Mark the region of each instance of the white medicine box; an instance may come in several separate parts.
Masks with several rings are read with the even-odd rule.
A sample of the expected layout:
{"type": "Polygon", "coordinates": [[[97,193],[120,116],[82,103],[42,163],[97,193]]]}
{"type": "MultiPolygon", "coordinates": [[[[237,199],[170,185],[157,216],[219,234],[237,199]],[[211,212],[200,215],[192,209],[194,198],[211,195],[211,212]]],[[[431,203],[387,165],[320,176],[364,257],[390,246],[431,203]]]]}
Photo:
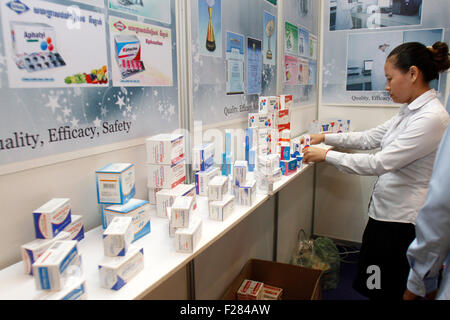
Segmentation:
{"type": "Polygon", "coordinates": [[[110,257],[125,256],[130,246],[133,239],[134,235],[132,227],[132,217],[115,217],[111,222],[108,227],[103,233],[104,255],[110,257]]]}
{"type": "Polygon", "coordinates": [[[71,222],[71,208],[70,199],[64,198],[54,198],[33,212],[35,232],[36,238],[41,239],[52,239],[56,236],[68,226],[71,222]]]}
{"type": "Polygon", "coordinates": [[[98,204],[124,204],[134,197],[135,193],[135,168],[133,164],[125,163],[113,163],[97,171],[96,172],[97,194],[98,204]]]}
{"type": "Polygon", "coordinates": [[[184,136],[181,134],[160,134],[146,139],[147,163],[150,164],[161,164],[172,165],[178,162],[184,158],[185,149],[184,142],[184,136]]]}

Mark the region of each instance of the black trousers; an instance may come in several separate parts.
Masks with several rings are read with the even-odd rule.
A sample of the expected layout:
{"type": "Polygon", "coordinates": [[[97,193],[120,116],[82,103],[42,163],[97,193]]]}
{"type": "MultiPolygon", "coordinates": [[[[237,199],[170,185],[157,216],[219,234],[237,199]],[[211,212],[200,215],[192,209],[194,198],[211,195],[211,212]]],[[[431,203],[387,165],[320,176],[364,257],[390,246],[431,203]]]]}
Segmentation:
{"type": "Polygon", "coordinates": [[[357,275],[353,284],[353,288],[361,294],[371,299],[401,300],[405,291],[410,268],[406,254],[409,246],[415,238],[415,229],[414,224],[378,221],[370,218],[363,235],[361,250],[358,262],[357,275]]]}

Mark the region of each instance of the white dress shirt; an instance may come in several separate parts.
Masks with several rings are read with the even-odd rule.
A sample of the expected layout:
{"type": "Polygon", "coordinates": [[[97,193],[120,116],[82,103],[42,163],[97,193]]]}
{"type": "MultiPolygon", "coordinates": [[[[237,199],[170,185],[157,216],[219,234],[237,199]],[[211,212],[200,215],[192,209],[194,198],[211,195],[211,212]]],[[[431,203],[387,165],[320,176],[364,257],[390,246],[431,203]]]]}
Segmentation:
{"type": "Polygon", "coordinates": [[[332,146],[355,149],[367,150],[381,148],[376,154],[351,154],[329,151],[326,157],[326,161],[334,165],[342,172],[371,176],[378,176],[373,192],[369,208],[369,216],[375,220],[406,223],[415,223],[418,211],[424,205],[437,150],[442,137],[448,125],[449,115],[436,96],[436,91],[432,89],[423,94],[408,105],[403,105],[397,115],[383,124],[365,132],[334,134],[325,134],[325,143],[332,146]]]}

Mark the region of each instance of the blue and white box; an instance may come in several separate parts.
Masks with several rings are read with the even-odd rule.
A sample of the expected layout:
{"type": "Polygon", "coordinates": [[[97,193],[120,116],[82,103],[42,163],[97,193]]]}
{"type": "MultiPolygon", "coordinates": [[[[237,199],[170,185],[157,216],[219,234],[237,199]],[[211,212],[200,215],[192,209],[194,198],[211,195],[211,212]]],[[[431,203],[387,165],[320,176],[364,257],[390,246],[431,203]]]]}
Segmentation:
{"type": "Polygon", "coordinates": [[[181,184],[172,189],[163,189],[156,194],[156,203],[157,215],[158,217],[167,218],[168,216],[168,210],[173,204],[176,198],[182,196],[189,196],[194,198],[194,211],[197,207],[196,202],[196,186],[193,184],[188,185],[186,184],[181,184]]]}
{"type": "Polygon", "coordinates": [[[239,204],[242,206],[252,206],[253,204],[256,200],[256,181],[254,180],[250,180],[240,185],[239,190],[239,204]]]}
{"type": "Polygon", "coordinates": [[[143,248],[132,247],[124,257],[105,257],[103,261],[99,265],[99,270],[100,284],[102,288],[114,290],[119,290],[128,283],[139,273],[144,269],[144,252],[143,248]]]}
{"type": "Polygon", "coordinates": [[[200,146],[195,146],[192,151],[192,166],[193,171],[204,171],[213,166],[214,162],[215,148],[214,144],[204,144],[200,146]]]}
{"type": "Polygon", "coordinates": [[[97,171],[96,172],[97,194],[98,204],[124,204],[134,197],[135,193],[135,169],[134,164],[124,163],[113,163],[97,171]]]}
{"type": "Polygon", "coordinates": [[[146,140],[147,164],[158,164],[173,165],[184,159],[185,155],[184,134],[159,134],[154,136],[147,139],[146,140]]]}
{"type": "Polygon", "coordinates": [[[210,168],[204,171],[200,171],[195,173],[195,177],[196,191],[197,195],[207,197],[208,195],[208,185],[209,183],[212,179],[220,174],[220,170],[218,168],[214,167],[210,167],[210,168]]]}
{"type": "Polygon", "coordinates": [[[87,300],[86,282],[84,278],[79,278],[79,279],[72,281],[65,286],[61,291],[55,292],[49,292],[39,299],[41,300],[49,300],[70,301],[87,300]]]}
{"type": "Polygon", "coordinates": [[[69,237],[70,240],[75,240],[80,241],[85,238],[84,237],[84,227],[83,220],[82,216],[78,215],[71,215],[71,223],[63,230],[71,235],[69,237]]]}
{"type": "Polygon", "coordinates": [[[228,192],[228,187],[229,181],[228,183],[229,178],[226,176],[218,175],[211,180],[208,185],[208,200],[211,201],[221,201],[228,192]]]}
{"type": "Polygon", "coordinates": [[[233,185],[235,186],[239,186],[243,183],[245,183],[247,179],[248,165],[247,161],[245,161],[239,160],[241,161],[236,161],[233,168],[233,185]]]}
{"type": "Polygon", "coordinates": [[[76,266],[81,269],[81,259],[76,241],[71,240],[69,241],[55,241],[50,248],[43,253],[33,265],[33,273],[35,280],[37,290],[59,291],[64,287],[65,281],[64,277],[71,266],[76,266]]]}
{"type": "Polygon", "coordinates": [[[115,217],[130,217],[132,218],[133,242],[143,237],[151,232],[150,213],[150,206],[148,201],[144,200],[135,199],[131,199],[127,204],[123,205],[116,205],[110,206],[104,209],[104,213],[106,217],[107,224],[108,226],[115,217]]]}
{"type": "Polygon", "coordinates": [[[125,256],[130,246],[134,236],[132,228],[132,217],[115,217],[111,222],[108,227],[103,233],[103,237],[104,255],[110,257],[125,256]]]}
{"type": "Polygon", "coordinates": [[[41,239],[51,239],[58,235],[62,231],[71,223],[71,208],[70,199],[64,198],[54,198],[33,212],[35,230],[36,238],[41,239]]]}

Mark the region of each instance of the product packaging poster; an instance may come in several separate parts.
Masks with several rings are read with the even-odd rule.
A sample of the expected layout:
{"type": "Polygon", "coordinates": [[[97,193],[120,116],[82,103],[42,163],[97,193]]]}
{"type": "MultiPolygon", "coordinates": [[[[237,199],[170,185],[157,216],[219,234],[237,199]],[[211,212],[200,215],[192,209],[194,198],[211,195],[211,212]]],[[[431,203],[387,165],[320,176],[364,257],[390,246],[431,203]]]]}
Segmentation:
{"type": "Polygon", "coordinates": [[[260,94],[262,90],[262,45],[261,41],[256,39],[248,38],[247,41],[247,69],[248,67],[247,76],[247,94],[260,94]]]}
{"type": "Polygon", "coordinates": [[[317,58],[317,37],[311,34],[309,36],[309,58],[316,60],[317,58]]]}
{"type": "Polygon", "coordinates": [[[314,85],[314,87],[317,83],[317,63],[314,61],[309,61],[308,72],[308,84],[310,85],[314,85]]]}
{"type": "Polygon", "coordinates": [[[298,55],[298,27],[288,22],[285,22],[285,53],[293,55],[298,55]]]}
{"type": "Polygon", "coordinates": [[[228,95],[235,94],[244,94],[244,58],[245,52],[244,43],[245,39],[243,35],[238,34],[231,32],[227,32],[226,62],[227,60],[226,67],[227,67],[226,72],[227,83],[226,91],[228,95]]]}
{"type": "Polygon", "coordinates": [[[104,0],[74,0],[72,1],[77,2],[82,4],[86,4],[101,8],[104,8],[104,0]]]}
{"type": "Polygon", "coordinates": [[[198,40],[199,42],[198,46],[200,55],[221,58],[222,56],[222,0],[198,0],[198,25],[199,29],[198,40]]]}
{"type": "Polygon", "coordinates": [[[264,19],[263,42],[263,63],[266,64],[276,66],[276,55],[277,47],[276,49],[277,32],[276,27],[277,25],[275,16],[267,12],[264,12],[264,19]]]}
{"type": "Polygon", "coordinates": [[[298,76],[299,84],[302,85],[308,85],[309,83],[309,76],[308,78],[309,70],[309,62],[307,59],[299,58],[298,63],[298,76]]]}
{"type": "Polygon", "coordinates": [[[309,56],[309,41],[310,37],[309,35],[309,31],[303,28],[299,27],[298,32],[298,53],[300,56],[307,57],[309,56]]]}
{"type": "Polygon", "coordinates": [[[298,58],[294,56],[285,55],[285,60],[284,58],[285,64],[285,72],[284,83],[286,84],[293,85],[297,85],[298,83],[298,58]]]}
{"type": "Polygon", "coordinates": [[[422,17],[422,0],[337,0],[333,1],[329,1],[330,26],[329,31],[341,30],[364,29],[376,29],[390,27],[420,25],[422,17]]]}
{"type": "Polygon", "coordinates": [[[80,9],[78,6],[67,6],[41,1],[19,0],[1,0],[1,17],[9,86],[13,88],[40,88],[108,86],[109,78],[109,70],[107,70],[107,57],[105,17],[99,13],[80,9]]]}
{"type": "Polygon", "coordinates": [[[116,17],[110,17],[110,37],[112,76],[113,86],[173,86],[172,48],[171,30],[163,27],[132,21],[116,17]]]}
{"type": "Polygon", "coordinates": [[[168,24],[171,24],[171,1],[165,0],[109,0],[109,9],[129,14],[140,16],[168,24]]]}

